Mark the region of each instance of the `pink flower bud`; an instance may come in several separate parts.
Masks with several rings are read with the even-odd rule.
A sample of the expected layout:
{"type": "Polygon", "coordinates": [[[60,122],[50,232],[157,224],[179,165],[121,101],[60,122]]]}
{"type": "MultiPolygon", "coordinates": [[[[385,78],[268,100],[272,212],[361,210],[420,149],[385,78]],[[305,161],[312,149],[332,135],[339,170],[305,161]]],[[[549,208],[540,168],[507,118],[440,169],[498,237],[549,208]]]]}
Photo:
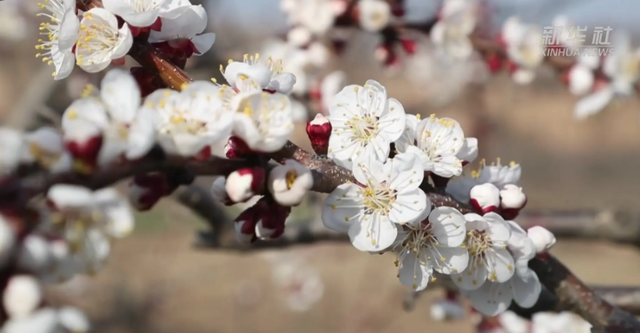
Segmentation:
{"type": "Polygon", "coordinates": [[[168,193],[168,186],[165,175],[157,173],[153,174],[141,175],[137,175],[129,185],[128,192],[128,197],[131,204],[140,211],[146,211],[152,208],[162,197],[168,193]]]}
{"type": "Polygon", "coordinates": [[[470,204],[479,212],[483,213],[493,212],[497,211],[500,206],[500,192],[498,188],[491,183],[486,183],[474,186],[470,191],[470,204]]]}
{"type": "Polygon", "coordinates": [[[536,253],[540,254],[545,253],[556,243],[556,239],[554,235],[550,231],[543,227],[539,226],[534,226],[536,227],[529,228],[527,232],[529,237],[532,241],[536,249],[536,253]]]}
{"type": "Polygon", "coordinates": [[[257,238],[255,233],[256,227],[262,213],[262,210],[258,204],[248,208],[239,215],[236,219],[234,223],[234,227],[236,238],[241,244],[246,244],[254,242],[257,238]]]}
{"type": "Polygon", "coordinates": [[[327,154],[329,139],[331,135],[332,130],[332,126],[328,119],[321,114],[317,114],[313,120],[308,122],[306,128],[307,133],[313,149],[318,155],[325,155],[327,154]]]}
{"type": "Polygon", "coordinates": [[[260,221],[257,223],[255,231],[257,236],[261,239],[275,239],[281,236],[285,229],[285,222],[289,215],[291,210],[291,207],[284,207],[272,202],[267,202],[267,200],[263,198],[258,203],[258,205],[263,205],[262,215],[260,221]]]}
{"type": "Polygon", "coordinates": [[[506,219],[510,220],[515,218],[518,214],[521,209],[526,205],[527,201],[526,195],[522,192],[522,188],[512,184],[508,184],[500,191],[501,205],[501,215],[506,219]]]}
{"type": "Polygon", "coordinates": [[[77,139],[71,139],[65,138],[65,148],[71,153],[74,158],[83,162],[91,166],[95,166],[100,149],[103,143],[103,138],[100,134],[95,136],[90,137],[83,140],[77,139]]]}
{"type": "Polygon", "coordinates": [[[254,153],[243,140],[237,137],[233,136],[228,139],[227,143],[224,147],[224,153],[227,158],[244,158],[250,155],[254,154],[254,153]]]}
{"type": "Polygon", "coordinates": [[[263,187],[265,179],[265,173],[264,169],[257,167],[252,168],[245,168],[232,172],[227,178],[225,187],[228,197],[234,202],[245,202],[255,195],[263,192],[263,187]]]}

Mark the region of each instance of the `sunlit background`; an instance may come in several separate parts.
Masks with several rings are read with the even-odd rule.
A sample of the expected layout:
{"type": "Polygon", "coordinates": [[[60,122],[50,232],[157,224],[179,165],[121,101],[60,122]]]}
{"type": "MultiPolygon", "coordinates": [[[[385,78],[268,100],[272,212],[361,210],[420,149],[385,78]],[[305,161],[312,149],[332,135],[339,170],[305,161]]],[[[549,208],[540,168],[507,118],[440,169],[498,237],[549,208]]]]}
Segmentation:
{"type": "MultiPolygon", "coordinates": [[[[321,244],[241,253],[194,247],[196,229],[207,230],[207,225],[178,202],[168,197],[152,212],[139,214],[135,235],[118,243],[106,270],[96,277],[80,277],[50,291],[59,302],[75,304],[89,312],[96,332],[177,332],[184,333],[217,332],[249,333],[378,332],[473,332],[470,320],[454,323],[435,322],[430,316],[430,304],[443,296],[443,291],[435,289],[422,295],[413,311],[407,313],[401,306],[409,291],[397,282],[392,257],[363,255],[346,243],[321,244]]],[[[506,74],[495,75],[485,85],[467,84],[459,69],[433,67],[427,54],[407,61],[396,71],[385,70],[373,57],[377,36],[358,31],[352,38],[344,56],[330,61],[325,71],[340,69],[346,72],[350,84],[375,78],[387,86],[390,95],[400,100],[408,111],[457,118],[464,129],[481,140],[480,156],[490,161],[500,156],[503,162],[518,161],[523,169],[522,186],[527,190],[529,210],[600,211],[611,209],[640,213],[638,194],[640,162],[640,103],[634,98],[619,100],[596,116],[578,122],[571,113],[576,98],[568,93],[551,70],[543,70],[531,86],[516,86],[506,74]]],[[[6,0],[0,3],[0,113],[4,125],[31,129],[44,123],[57,123],[60,114],[88,83],[98,84],[101,75],[86,74],[77,68],[67,80],[53,81],[50,69],[34,57],[38,25],[36,0],[6,0]]],[[[218,65],[246,53],[262,52],[277,36],[286,32],[287,25],[277,0],[202,0],[209,12],[209,30],[218,34],[213,49],[201,57],[191,59],[186,71],[196,78],[220,77],[218,65]]],[[[562,13],[581,26],[611,26],[638,35],[640,3],[624,0],[490,0],[496,30],[507,16],[517,14],[527,21],[543,26],[562,13]]],[[[561,240],[554,252],[587,283],[626,285],[637,283],[640,267],[640,252],[635,247],[596,241],[561,240]]],[[[319,225],[318,198],[313,196],[292,214],[288,223],[300,225],[319,225]]],[[[413,22],[433,17],[439,5],[437,0],[407,0],[408,16],[413,22]]],[[[218,219],[231,222],[240,209],[225,209],[218,219]]],[[[307,146],[303,122],[292,141],[307,146]]],[[[203,179],[199,184],[207,190],[212,179],[203,179]]]]}

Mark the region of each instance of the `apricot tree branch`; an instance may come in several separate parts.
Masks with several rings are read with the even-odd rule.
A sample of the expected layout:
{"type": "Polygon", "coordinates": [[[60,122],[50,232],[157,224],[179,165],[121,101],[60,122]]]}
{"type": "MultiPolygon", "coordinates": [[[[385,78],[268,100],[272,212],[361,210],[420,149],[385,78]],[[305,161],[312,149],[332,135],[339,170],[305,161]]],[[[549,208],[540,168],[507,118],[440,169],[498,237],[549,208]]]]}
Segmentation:
{"type": "MultiPolygon", "coordinates": [[[[560,308],[578,313],[592,324],[596,331],[612,333],[617,332],[640,332],[640,323],[634,317],[609,303],[596,294],[576,277],[559,261],[550,255],[546,260],[533,259],[529,265],[539,276],[542,284],[557,297],[560,308]]],[[[277,162],[285,158],[294,158],[314,171],[314,190],[327,193],[346,181],[352,181],[353,177],[348,171],[327,160],[322,160],[290,143],[279,152],[271,155],[277,162]]],[[[181,69],[164,58],[160,52],[145,42],[136,40],[130,54],[147,70],[158,73],[168,87],[179,89],[191,80],[181,69]]],[[[159,164],[141,165],[120,170],[109,170],[107,174],[91,175],[86,178],[75,175],[58,176],[53,180],[64,180],[97,186],[110,184],[120,177],[130,176],[142,169],[147,172],[165,168],[188,166],[199,174],[205,173],[211,169],[219,169],[219,165],[204,162],[196,166],[184,161],[174,164],[168,161],[159,164]]],[[[423,189],[428,195],[434,206],[449,206],[457,208],[463,213],[472,212],[471,208],[457,201],[444,193],[439,192],[429,185],[424,185],[423,189]]],[[[79,8],[83,10],[101,5],[101,0],[77,0],[79,8]]],[[[51,185],[52,180],[45,177],[36,188],[41,190],[51,185]]],[[[221,168],[225,170],[215,170],[218,174],[229,169],[221,168]]],[[[355,6],[349,6],[349,11],[355,11],[355,6]]],[[[353,17],[358,17],[353,13],[347,13],[353,17]]]]}

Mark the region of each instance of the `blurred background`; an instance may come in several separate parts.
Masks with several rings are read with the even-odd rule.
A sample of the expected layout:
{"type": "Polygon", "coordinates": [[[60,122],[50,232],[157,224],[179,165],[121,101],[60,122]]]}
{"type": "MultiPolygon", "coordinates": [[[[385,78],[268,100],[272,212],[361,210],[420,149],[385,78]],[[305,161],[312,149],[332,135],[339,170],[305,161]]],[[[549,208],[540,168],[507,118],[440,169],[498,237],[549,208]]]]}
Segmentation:
{"type": "MultiPolygon", "coordinates": [[[[442,298],[443,291],[435,289],[424,294],[410,313],[403,310],[402,303],[409,292],[396,280],[392,257],[367,256],[354,250],[349,243],[318,244],[244,253],[194,247],[194,231],[209,226],[177,201],[167,198],[151,212],[139,214],[135,235],[118,243],[105,271],[95,277],[80,277],[49,291],[60,303],[72,303],[88,311],[97,332],[176,332],[187,333],[214,332],[254,333],[427,331],[432,332],[474,332],[469,320],[456,323],[435,322],[430,315],[430,302],[442,298]]],[[[451,117],[459,121],[468,136],[477,136],[481,143],[480,157],[491,161],[500,156],[503,162],[518,161],[524,170],[521,183],[528,196],[528,210],[599,211],[609,209],[640,213],[638,196],[640,161],[640,104],[633,98],[617,101],[596,116],[577,122],[571,113],[575,101],[551,70],[542,69],[533,85],[516,86],[507,74],[493,75],[479,85],[470,74],[477,64],[467,64],[463,69],[435,66],[426,43],[419,44],[425,49],[393,71],[381,67],[372,54],[379,36],[355,31],[342,58],[332,57],[324,71],[343,70],[349,83],[362,83],[367,79],[376,79],[386,86],[390,95],[401,101],[408,112],[451,117]]],[[[77,70],[66,80],[53,81],[49,68],[34,57],[38,23],[36,0],[6,0],[0,3],[0,115],[3,125],[29,129],[55,121],[88,82],[97,85],[102,77],[77,70]]],[[[209,30],[217,34],[216,44],[205,56],[191,59],[186,71],[199,80],[219,76],[219,64],[275,45],[271,39],[286,33],[287,24],[276,0],[201,0],[209,14],[209,30]]],[[[490,0],[495,28],[509,15],[518,14],[530,22],[548,26],[556,15],[563,14],[579,25],[611,26],[632,32],[636,38],[640,28],[637,16],[640,4],[621,0],[530,0],[490,0]]],[[[624,285],[638,283],[640,252],[637,247],[590,240],[561,240],[553,252],[588,283],[624,285]]],[[[320,226],[318,197],[312,196],[289,217],[292,225],[320,226]]],[[[437,0],[407,0],[407,16],[418,22],[434,16],[439,4],[437,0]]],[[[220,208],[220,220],[230,222],[241,209],[220,208]]],[[[292,141],[308,148],[303,121],[292,141]]],[[[207,191],[212,179],[201,179],[198,184],[207,191]]]]}

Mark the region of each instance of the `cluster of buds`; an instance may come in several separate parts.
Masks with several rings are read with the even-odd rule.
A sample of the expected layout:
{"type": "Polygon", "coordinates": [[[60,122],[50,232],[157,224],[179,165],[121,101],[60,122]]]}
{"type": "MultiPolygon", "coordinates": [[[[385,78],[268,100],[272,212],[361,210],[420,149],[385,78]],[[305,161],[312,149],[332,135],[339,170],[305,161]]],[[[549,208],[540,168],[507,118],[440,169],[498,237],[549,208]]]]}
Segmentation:
{"type": "Polygon", "coordinates": [[[294,160],[285,160],[282,165],[274,166],[267,175],[264,169],[260,167],[249,167],[240,169],[233,172],[226,177],[219,177],[212,184],[211,191],[213,198],[226,205],[233,205],[239,203],[247,202],[256,196],[262,196],[255,205],[251,206],[239,215],[235,223],[236,234],[239,241],[243,243],[252,242],[258,239],[274,239],[280,237],[284,231],[284,224],[293,206],[299,205],[308,191],[312,189],[313,181],[311,171],[294,160]]]}
{"type": "Polygon", "coordinates": [[[254,242],[259,239],[263,240],[274,239],[278,238],[284,233],[286,220],[290,214],[291,208],[282,206],[274,203],[269,197],[263,197],[254,205],[248,208],[237,217],[234,223],[236,238],[239,242],[245,244],[254,242]]]}
{"type": "Polygon", "coordinates": [[[484,183],[472,187],[470,194],[470,203],[476,211],[483,214],[491,212],[497,213],[507,220],[511,220],[517,217],[519,213],[525,206],[527,202],[527,197],[523,192],[521,187],[511,184],[503,185],[502,189],[491,183],[484,183]]]}
{"type": "Polygon", "coordinates": [[[149,210],[163,197],[171,193],[175,187],[170,184],[165,174],[161,173],[152,173],[148,174],[135,176],[131,182],[130,182],[128,190],[129,200],[133,207],[140,211],[145,211],[149,210]]]}

